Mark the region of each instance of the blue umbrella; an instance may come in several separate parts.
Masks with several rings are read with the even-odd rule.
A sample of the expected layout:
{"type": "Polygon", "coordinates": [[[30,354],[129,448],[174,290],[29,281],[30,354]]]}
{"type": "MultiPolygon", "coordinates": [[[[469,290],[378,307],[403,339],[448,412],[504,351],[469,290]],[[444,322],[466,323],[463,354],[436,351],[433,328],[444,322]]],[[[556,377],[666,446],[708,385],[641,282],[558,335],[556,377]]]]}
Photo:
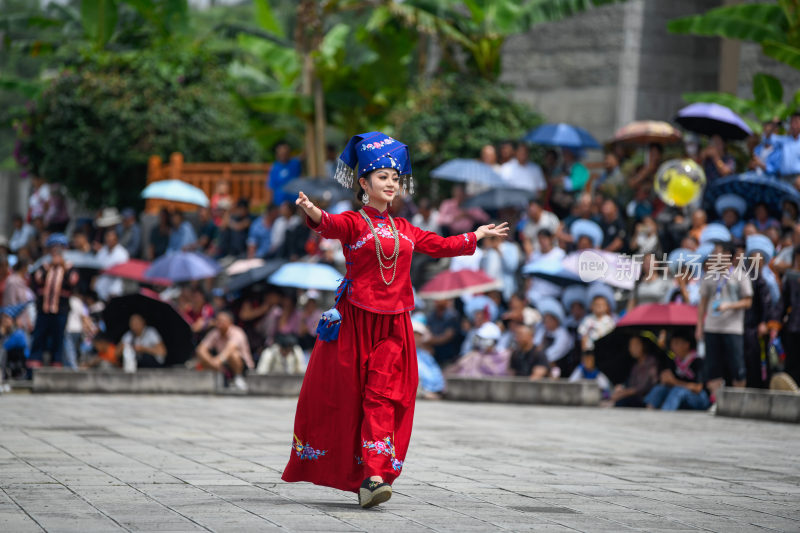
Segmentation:
{"type": "Polygon", "coordinates": [[[210,204],[208,198],[202,190],[185,182],[178,180],[162,180],[150,184],[143,190],[141,196],[146,199],[160,199],[197,205],[201,207],[206,207],[210,204]]]}
{"type": "Polygon", "coordinates": [[[268,278],[269,283],[277,286],[334,291],[338,288],[343,277],[341,273],[331,266],[323,263],[314,263],[292,262],[281,266],[277,271],[268,278]]]}
{"type": "Polygon", "coordinates": [[[325,176],[324,178],[297,178],[290,181],[282,188],[283,191],[291,194],[296,195],[301,191],[309,197],[312,198],[324,200],[328,202],[337,202],[352,197],[352,191],[342,187],[338,182],[325,176]]]}
{"type": "Polygon", "coordinates": [[[214,261],[206,256],[192,252],[178,252],[165,255],[155,260],[145,273],[146,278],[155,278],[168,279],[175,283],[212,278],[217,276],[221,270],[220,266],[214,261]]]}
{"type": "Polygon", "coordinates": [[[755,172],[747,172],[740,174],[726,177],[715,180],[707,189],[705,195],[705,202],[710,209],[718,197],[725,194],[735,194],[746,200],[749,212],[758,203],[764,202],[773,214],[780,216],[782,209],[783,200],[790,200],[800,207],[800,193],[794,187],[775,178],[762,175],[755,172]]]}
{"type": "Polygon", "coordinates": [[[586,284],[580,279],[579,275],[564,268],[561,260],[541,259],[524,265],[522,269],[522,274],[539,278],[550,282],[556,285],[563,287],[575,284],[586,284]]]}
{"type": "Polygon", "coordinates": [[[431,172],[431,176],[435,178],[451,181],[470,183],[477,183],[500,188],[507,188],[508,186],[497,172],[489,165],[477,160],[469,159],[454,159],[444,163],[436,168],[431,172]]]}
{"type": "Polygon", "coordinates": [[[582,128],[563,123],[556,124],[546,124],[538,127],[528,133],[522,140],[534,144],[577,149],[584,148],[601,148],[600,144],[589,132],[582,128]]]}
{"type": "Polygon", "coordinates": [[[704,135],[711,135],[718,134],[722,137],[727,139],[742,140],[752,134],[751,128],[737,114],[727,107],[713,103],[694,103],[680,110],[674,120],[688,130],[704,135]]]}

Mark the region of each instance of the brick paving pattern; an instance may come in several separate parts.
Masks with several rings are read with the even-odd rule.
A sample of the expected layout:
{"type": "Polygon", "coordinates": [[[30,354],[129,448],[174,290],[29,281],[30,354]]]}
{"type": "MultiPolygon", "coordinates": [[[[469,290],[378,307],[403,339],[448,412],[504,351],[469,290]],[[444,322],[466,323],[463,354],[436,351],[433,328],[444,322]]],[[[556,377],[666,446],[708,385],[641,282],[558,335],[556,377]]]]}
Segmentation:
{"type": "Polygon", "coordinates": [[[440,402],[419,403],[408,459],[390,502],[366,512],[357,506],[355,495],[308,484],[284,484],[278,479],[289,453],[295,400],[245,397],[176,396],[49,395],[12,394],[0,397],[0,532],[221,531],[378,531],[383,532],[456,531],[460,533],[491,531],[679,532],[684,531],[800,531],[800,426],[714,417],[706,413],[677,413],[440,402]]]}

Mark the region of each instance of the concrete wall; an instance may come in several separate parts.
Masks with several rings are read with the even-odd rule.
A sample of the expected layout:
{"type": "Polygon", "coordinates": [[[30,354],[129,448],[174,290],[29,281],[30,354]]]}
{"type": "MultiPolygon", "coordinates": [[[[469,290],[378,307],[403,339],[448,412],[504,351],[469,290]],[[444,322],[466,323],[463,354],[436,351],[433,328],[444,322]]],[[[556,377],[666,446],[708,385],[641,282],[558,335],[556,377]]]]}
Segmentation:
{"type": "MultiPolygon", "coordinates": [[[[599,139],[609,139],[617,127],[637,119],[671,120],[679,108],[686,105],[681,96],[683,92],[719,90],[721,39],[668,34],[666,27],[667,21],[683,16],[700,13],[721,5],[722,0],[630,0],[625,3],[601,7],[558,22],[537,26],[527,33],[508,39],[503,50],[503,73],[501,81],[513,86],[516,99],[533,107],[552,122],[568,122],[584,126],[599,139]]],[[[741,96],[751,97],[752,76],[758,71],[773,74],[784,82],[787,100],[800,86],[800,73],[763,56],[757,44],[741,43],[738,91],[741,96]]]]}

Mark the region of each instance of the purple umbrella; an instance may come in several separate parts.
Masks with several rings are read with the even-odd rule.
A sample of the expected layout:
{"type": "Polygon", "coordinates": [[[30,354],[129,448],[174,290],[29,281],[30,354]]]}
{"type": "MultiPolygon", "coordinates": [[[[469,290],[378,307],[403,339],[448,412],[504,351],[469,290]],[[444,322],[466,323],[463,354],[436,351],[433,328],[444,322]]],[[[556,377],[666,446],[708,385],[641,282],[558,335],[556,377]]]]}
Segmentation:
{"type": "Polygon", "coordinates": [[[675,120],[679,124],[690,131],[709,136],[717,134],[726,139],[741,140],[751,135],[752,131],[742,118],[727,107],[713,103],[694,103],[680,110],[675,120]]]}

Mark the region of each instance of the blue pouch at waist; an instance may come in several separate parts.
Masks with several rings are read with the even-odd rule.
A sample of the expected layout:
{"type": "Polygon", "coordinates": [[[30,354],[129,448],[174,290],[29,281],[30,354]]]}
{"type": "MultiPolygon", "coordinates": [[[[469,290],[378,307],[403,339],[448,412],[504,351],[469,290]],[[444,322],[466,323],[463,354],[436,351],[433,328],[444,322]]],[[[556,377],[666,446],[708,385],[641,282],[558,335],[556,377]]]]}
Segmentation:
{"type": "Polygon", "coordinates": [[[341,322],[341,315],[336,308],[333,308],[323,313],[317,327],[316,332],[318,336],[318,339],[325,341],[337,340],[341,322]]]}

